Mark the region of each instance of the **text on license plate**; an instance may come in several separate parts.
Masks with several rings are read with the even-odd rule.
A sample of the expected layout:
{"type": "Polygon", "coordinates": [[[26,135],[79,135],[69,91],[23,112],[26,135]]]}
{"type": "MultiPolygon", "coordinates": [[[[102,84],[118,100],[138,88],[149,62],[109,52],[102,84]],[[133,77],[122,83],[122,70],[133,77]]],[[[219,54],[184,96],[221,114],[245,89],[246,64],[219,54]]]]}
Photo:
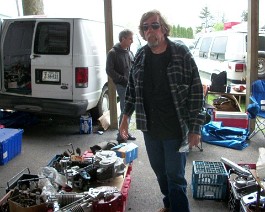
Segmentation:
{"type": "Polygon", "coordinates": [[[42,81],[49,81],[54,82],[58,82],[60,81],[59,77],[60,78],[59,72],[53,71],[43,71],[42,74],[42,81]]]}

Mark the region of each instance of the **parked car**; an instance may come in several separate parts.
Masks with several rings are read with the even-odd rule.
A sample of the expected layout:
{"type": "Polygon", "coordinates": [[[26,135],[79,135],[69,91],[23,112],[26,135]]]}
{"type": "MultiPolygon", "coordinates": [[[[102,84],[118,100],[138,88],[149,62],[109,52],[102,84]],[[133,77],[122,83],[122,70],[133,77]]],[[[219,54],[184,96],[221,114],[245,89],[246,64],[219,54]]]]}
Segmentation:
{"type": "Polygon", "coordinates": [[[183,38],[173,37],[169,37],[169,39],[175,42],[183,42],[190,50],[194,49],[195,43],[195,39],[183,38]]]}
{"type": "MultiPolygon", "coordinates": [[[[206,33],[198,37],[194,50],[192,52],[200,73],[201,78],[208,80],[210,80],[212,73],[219,73],[223,71],[227,71],[227,77],[228,83],[243,84],[246,82],[246,73],[247,51],[247,32],[244,32],[237,30],[232,29],[230,30],[206,33]]],[[[265,71],[264,66],[265,62],[265,36],[264,32],[259,34],[258,55],[258,70],[258,78],[265,78],[265,71]]]]}
{"type": "MultiPolygon", "coordinates": [[[[44,114],[55,114],[69,116],[78,116],[86,114],[89,109],[94,114],[95,118],[103,114],[103,112],[109,109],[109,103],[107,77],[105,69],[106,61],[105,24],[101,22],[78,18],[56,18],[26,17],[15,19],[5,19],[2,26],[2,30],[0,42],[1,47],[0,76],[0,108],[44,114]]],[[[114,26],[114,41],[118,42],[118,34],[123,28],[118,26],[114,26]]],[[[134,39],[134,45],[139,46],[137,39],[134,39]]]]}

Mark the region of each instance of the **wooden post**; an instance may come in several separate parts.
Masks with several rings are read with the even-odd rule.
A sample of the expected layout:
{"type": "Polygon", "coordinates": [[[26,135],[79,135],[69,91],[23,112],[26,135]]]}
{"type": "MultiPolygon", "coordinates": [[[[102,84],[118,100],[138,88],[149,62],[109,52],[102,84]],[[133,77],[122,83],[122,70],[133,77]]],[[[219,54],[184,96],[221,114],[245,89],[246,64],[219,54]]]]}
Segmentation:
{"type": "MultiPolygon", "coordinates": [[[[258,70],[257,64],[258,58],[258,46],[259,24],[259,0],[248,0],[248,20],[247,41],[247,69],[246,90],[246,109],[250,102],[249,97],[251,94],[251,86],[254,81],[257,80],[258,76],[257,70],[258,70]]],[[[251,119],[249,123],[249,127],[250,133],[255,129],[255,120],[251,119]]]]}
{"type": "MultiPolygon", "coordinates": [[[[106,55],[113,46],[113,28],[112,9],[112,1],[110,0],[104,0],[104,4],[105,24],[106,44],[106,55]]],[[[118,129],[117,109],[117,104],[116,89],[115,85],[112,80],[112,79],[108,77],[108,87],[110,114],[110,128],[114,129],[118,129]]]]}

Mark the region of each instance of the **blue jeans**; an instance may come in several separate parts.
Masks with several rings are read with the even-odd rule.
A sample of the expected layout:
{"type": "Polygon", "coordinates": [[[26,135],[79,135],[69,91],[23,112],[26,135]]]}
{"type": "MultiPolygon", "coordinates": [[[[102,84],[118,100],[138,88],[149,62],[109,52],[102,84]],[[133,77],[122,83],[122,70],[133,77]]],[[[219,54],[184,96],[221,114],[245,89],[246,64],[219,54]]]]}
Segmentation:
{"type": "Polygon", "coordinates": [[[121,111],[119,118],[119,127],[120,125],[122,120],[123,112],[125,104],[125,97],[126,87],[123,86],[119,84],[116,84],[116,89],[119,97],[120,103],[120,113],[121,111]]]}
{"type": "Polygon", "coordinates": [[[158,140],[151,137],[148,133],[144,132],[144,138],[147,152],[151,166],[156,175],[161,191],[164,196],[163,200],[165,208],[170,208],[171,212],[189,212],[189,204],[188,199],[186,193],[187,186],[187,182],[185,178],[186,153],[177,151],[178,146],[179,142],[177,139],[163,140],[158,140]]]}

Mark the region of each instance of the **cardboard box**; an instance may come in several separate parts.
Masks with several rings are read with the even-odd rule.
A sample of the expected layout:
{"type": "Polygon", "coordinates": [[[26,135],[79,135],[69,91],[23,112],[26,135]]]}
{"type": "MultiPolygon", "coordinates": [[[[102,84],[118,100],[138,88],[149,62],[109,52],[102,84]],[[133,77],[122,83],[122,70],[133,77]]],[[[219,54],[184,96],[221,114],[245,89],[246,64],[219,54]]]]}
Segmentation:
{"type": "Polygon", "coordinates": [[[242,112],[238,112],[222,111],[215,111],[214,117],[214,121],[222,121],[223,125],[229,127],[235,127],[247,129],[248,127],[248,117],[247,113],[242,112]]]}
{"type": "Polygon", "coordinates": [[[87,116],[81,116],[80,119],[80,134],[91,134],[93,133],[92,118],[93,117],[87,116]]]}
{"type": "Polygon", "coordinates": [[[138,146],[135,144],[131,142],[132,143],[123,143],[112,148],[112,150],[116,152],[117,156],[121,158],[124,158],[124,163],[127,164],[131,162],[137,158],[138,156],[138,146]]]}
{"type": "Polygon", "coordinates": [[[5,164],[21,152],[22,138],[23,130],[21,129],[1,128],[0,129],[0,165],[4,165],[5,164]]]}
{"type": "Polygon", "coordinates": [[[4,195],[0,200],[0,211],[1,209],[5,211],[6,207],[7,209],[9,205],[8,204],[8,200],[12,193],[12,191],[10,191],[4,195]]]}
{"type": "Polygon", "coordinates": [[[30,207],[24,207],[18,203],[16,201],[21,197],[17,196],[12,198],[11,197],[8,201],[9,205],[9,211],[12,212],[47,212],[48,209],[46,203],[42,203],[37,205],[34,205],[30,207]]]}

